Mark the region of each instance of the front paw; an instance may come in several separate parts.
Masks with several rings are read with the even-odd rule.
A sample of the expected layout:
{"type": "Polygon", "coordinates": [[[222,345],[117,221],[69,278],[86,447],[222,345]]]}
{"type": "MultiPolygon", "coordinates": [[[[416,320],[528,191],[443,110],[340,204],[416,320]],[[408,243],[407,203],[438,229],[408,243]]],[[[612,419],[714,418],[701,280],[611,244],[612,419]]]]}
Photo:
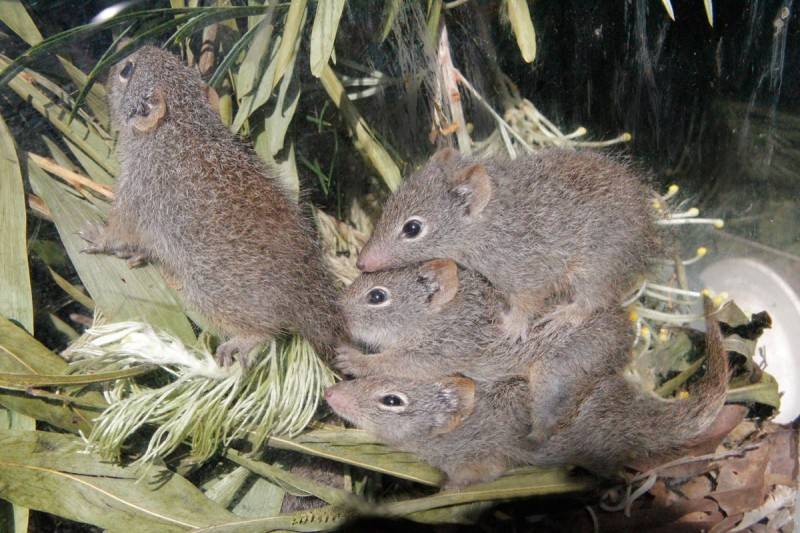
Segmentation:
{"type": "Polygon", "coordinates": [[[553,426],[549,427],[543,424],[542,425],[534,424],[533,428],[527,436],[527,440],[534,448],[542,445],[547,442],[554,432],[553,426]]]}
{"type": "Polygon", "coordinates": [[[83,240],[87,242],[87,246],[82,249],[81,252],[89,254],[97,254],[108,253],[109,251],[106,245],[104,236],[105,230],[105,225],[101,223],[88,223],[77,233],[83,240]]]}
{"type": "Polygon", "coordinates": [[[448,467],[445,472],[446,478],[442,488],[449,491],[458,491],[474,484],[490,482],[498,478],[509,468],[503,459],[499,457],[493,457],[487,451],[487,456],[480,462],[455,465],[448,467]]]}
{"type": "Polygon", "coordinates": [[[499,326],[503,335],[508,339],[513,342],[519,341],[524,342],[527,340],[529,327],[528,317],[524,314],[518,312],[510,311],[502,314],[499,326]]]}
{"type": "Polygon", "coordinates": [[[353,347],[348,345],[340,345],[336,350],[336,355],[334,359],[334,365],[341,373],[354,377],[360,377],[369,373],[370,363],[370,355],[364,354],[353,347]]]}
{"type": "Polygon", "coordinates": [[[537,331],[537,336],[548,337],[558,336],[564,331],[571,331],[578,327],[588,319],[591,315],[591,310],[587,308],[583,308],[577,304],[573,303],[571,304],[561,305],[535,322],[531,328],[537,331]]]}

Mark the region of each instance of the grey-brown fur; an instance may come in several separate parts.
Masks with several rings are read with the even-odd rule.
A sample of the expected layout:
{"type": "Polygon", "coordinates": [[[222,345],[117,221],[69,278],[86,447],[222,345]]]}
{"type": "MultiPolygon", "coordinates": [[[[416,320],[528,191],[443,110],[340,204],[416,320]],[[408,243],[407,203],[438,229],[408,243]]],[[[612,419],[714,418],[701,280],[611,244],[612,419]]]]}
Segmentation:
{"type": "MultiPolygon", "coordinates": [[[[277,462],[284,468],[288,468],[291,473],[317,483],[340,489],[345,489],[344,469],[341,463],[310,455],[290,451],[270,449],[268,459],[272,462],[277,462]]],[[[298,495],[287,492],[283,500],[281,508],[281,513],[289,513],[301,510],[319,508],[327,505],[324,501],[312,495],[298,495]]]]}
{"type": "Polygon", "coordinates": [[[385,377],[370,377],[337,383],[326,391],[326,400],[339,416],[359,427],[369,431],[388,445],[416,454],[446,474],[445,487],[455,488],[495,478],[511,467],[528,463],[530,459],[527,440],[529,416],[527,401],[527,384],[524,379],[517,378],[495,383],[476,383],[464,377],[449,377],[434,381],[424,381],[385,377]],[[396,395],[409,400],[403,411],[387,409],[380,401],[385,395],[396,395]]]}
{"type": "Polygon", "coordinates": [[[244,356],[257,344],[280,331],[298,331],[325,353],[337,342],[341,329],[333,285],[323,266],[312,223],[250,147],[241,143],[223,124],[207,99],[207,90],[197,72],[184,66],[175,55],[147,45],[116,65],[109,74],[110,109],[114,125],[119,131],[117,152],[121,167],[116,196],[106,227],[89,227],[82,235],[91,243],[86,252],[111,253],[136,261],[153,259],[176,283],[188,305],[198,310],[232,338],[218,348],[218,356],[227,361],[237,352],[244,356]]]}
{"type": "Polygon", "coordinates": [[[372,236],[359,255],[358,265],[364,271],[384,270],[435,258],[449,258],[482,274],[509,299],[510,311],[504,318],[505,329],[513,338],[524,338],[531,318],[536,318],[555,303],[562,304],[546,319],[575,324],[594,310],[620,302],[621,294],[631,288],[635,276],[644,272],[660,245],[652,204],[652,192],[630,165],[592,152],[550,149],[513,160],[496,158],[480,161],[446,150],[438,153],[422,169],[410,176],[388,200],[372,236]],[[412,219],[421,220],[423,229],[415,239],[403,236],[404,223],[412,219]]]}
{"type": "Polygon", "coordinates": [[[363,354],[350,347],[342,347],[336,361],[340,369],[353,376],[384,375],[414,379],[423,376],[435,378],[460,373],[475,380],[492,381],[511,376],[530,376],[532,399],[538,416],[533,420],[532,439],[538,441],[546,438],[550,430],[574,401],[577,386],[596,376],[617,372],[628,364],[633,331],[625,313],[618,305],[599,310],[588,316],[579,327],[564,327],[554,331],[541,327],[533,328],[526,341],[517,344],[502,335],[497,320],[504,306],[503,297],[479,274],[456,266],[451,260],[435,261],[379,272],[361,274],[340,297],[340,304],[351,338],[379,353],[363,354]],[[390,298],[381,305],[370,305],[369,293],[376,288],[384,289],[390,298]],[[449,293],[449,297],[441,298],[441,293],[449,293]]]}
{"type": "Polygon", "coordinates": [[[692,388],[689,399],[664,400],[642,390],[619,372],[603,376],[586,376],[577,393],[574,411],[561,419],[552,436],[536,446],[525,438],[530,426],[530,415],[538,416],[540,411],[529,412],[528,384],[518,378],[497,382],[475,382],[463,377],[412,380],[389,376],[363,378],[340,383],[328,389],[325,396],[335,412],[355,425],[371,432],[387,444],[416,454],[447,474],[450,487],[494,479],[511,466],[524,464],[581,466],[603,476],[612,476],[631,461],[652,456],[663,457],[677,451],[704,432],[715,420],[724,402],[728,378],[727,355],[724,350],[718,324],[710,315],[707,319],[707,342],[708,364],[705,376],[692,388]],[[381,401],[387,395],[401,395],[406,404],[402,411],[387,409],[381,401]]]}
{"type": "Polygon", "coordinates": [[[409,266],[398,269],[361,275],[341,294],[339,302],[350,337],[373,353],[361,354],[352,349],[342,348],[336,362],[340,369],[354,376],[386,373],[414,378],[420,374],[442,376],[460,372],[471,377],[478,375],[496,377],[520,372],[523,361],[502,361],[500,357],[483,357],[483,353],[501,338],[495,321],[503,306],[503,300],[488,282],[479,274],[459,268],[451,261],[437,262],[445,267],[438,269],[427,268],[430,263],[409,266]],[[374,288],[385,288],[390,299],[382,305],[369,305],[368,294],[374,288]],[[449,292],[438,305],[434,298],[449,292]]]}
{"type": "Polygon", "coordinates": [[[727,354],[724,349],[719,325],[712,315],[713,307],[706,302],[706,339],[707,367],[705,374],[690,391],[688,399],[665,400],[643,391],[636,383],[632,383],[620,374],[613,374],[597,383],[586,382],[578,395],[579,400],[573,412],[562,419],[551,438],[535,449],[533,462],[540,465],[571,464],[584,467],[601,475],[611,475],[628,463],[650,457],[667,458],[679,452],[690,441],[700,436],[711,426],[724,404],[729,376],[727,354]]]}

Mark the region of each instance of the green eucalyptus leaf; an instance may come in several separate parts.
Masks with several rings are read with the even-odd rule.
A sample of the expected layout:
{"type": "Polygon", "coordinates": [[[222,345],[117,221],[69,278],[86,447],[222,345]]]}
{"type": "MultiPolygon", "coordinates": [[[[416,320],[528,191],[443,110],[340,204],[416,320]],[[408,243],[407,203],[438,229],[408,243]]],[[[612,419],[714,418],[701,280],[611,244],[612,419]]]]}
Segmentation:
{"type": "Polygon", "coordinates": [[[184,531],[203,527],[231,520],[234,516],[207,498],[187,480],[162,467],[152,466],[145,472],[129,467],[118,466],[104,461],[93,453],[87,453],[85,443],[80,439],[61,434],[34,431],[22,432],[0,431],[0,496],[7,500],[78,521],[93,524],[111,531],[140,532],[165,531],[184,531]]]}
{"type": "Polygon", "coordinates": [[[231,471],[208,480],[203,483],[200,487],[208,498],[215,502],[223,507],[229,507],[238,493],[245,483],[252,475],[248,469],[238,466],[231,471]]]}
{"type": "Polygon", "coordinates": [[[312,28],[310,46],[310,65],[312,74],[318,78],[321,74],[322,70],[329,60],[333,50],[340,19],[345,5],[345,0],[326,0],[318,3],[312,28]]]}
{"type": "Polygon", "coordinates": [[[384,12],[385,12],[383,25],[380,37],[380,42],[383,42],[387,38],[393,27],[398,14],[403,6],[403,0],[388,0],[385,4],[384,12]]]}
{"type": "Polygon", "coordinates": [[[750,317],[732,300],[727,300],[714,315],[717,320],[726,324],[732,327],[737,327],[749,323],[750,317]]]}
{"type": "Polygon", "coordinates": [[[75,301],[81,304],[90,310],[95,310],[95,304],[93,300],[80,289],[61,276],[51,268],[47,268],[54,282],[75,301]]]}
{"type": "MultiPolygon", "coordinates": [[[[35,339],[23,329],[4,318],[0,317],[0,372],[61,375],[67,372],[67,363],[60,357],[53,353],[35,339]]],[[[58,403],[12,391],[1,391],[0,396],[0,404],[11,410],[33,416],[54,426],[73,432],[82,431],[86,434],[91,431],[91,421],[98,413],[94,411],[74,407],[65,403],[58,403]]],[[[98,392],[85,392],[79,396],[87,402],[101,405],[105,403],[98,392]]]]}
{"type": "Polygon", "coordinates": [[[0,116],[0,228],[0,292],[0,314],[15,319],[29,331],[33,332],[33,311],[28,261],[25,193],[20,165],[13,138],[4,121],[0,116]]]}
{"type": "Polygon", "coordinates": [[[693,346],[689,336],[682,332],[679,332],[665,345],[646,352],[636,359],[634,366],[641,375],[648,375],[648,382],[655,383],[658,376],[662,377],[674,371],[682,371],[686,369],[689,364],[686,357],[692,352],[693,346]]]}
{"type": "Polygon", "coordinates": [[[778,384],[774,377],[763,371],[760,381],[756,383],[740,385],[735,381],[731,383],[731,387],[728,392],[727,402],[754,402],[773,407],[777,410],[780,408],[780,393],[778,388],[778,384]]]}
{"type": "MultiPolygon", "coordinates": [[[[307,433],[294,438],[273,436],[266,442],[269,446],[308,454],[332,460],[428,485],[437,486],[443,481],[441,472],[421,461],[412,455],[404,452],[400,452],[379,444],[342,444],[334,438],[326,441],[314,437],[309,441],[307,433]]],[[[341,430],[346,432],[355,430],[341,430]]]]}
{"type": "Polygon", "coordinates": [[[396,190],[402,180],[400,170],[386,149],[376,138],[370,127],[363,118],[354,104],[350,101],[340,80],[329,64],[326,64],[320,77],[321,82],[332,102],[336,105],[354,140],[355,147],[363,156],[378,172],[390,191],[396,190]]]}
{"type": "Polygon", "coordinates": [[[671,20],[675,20],[674,10],[672,5],[671,0],[661,0],[662,4],[671,20]]]}
{"type": "Polygon", "coordinates": [[[99,309],[111,322],[132,319],[143,320],[154,326],[172,333],[185,342],[192,343],[195,338],[191,325],[183,312],[173,291],[167,287],[155,267],[150,265],[131,270],[124,261],[111,256],[83,254],[85,243],[78,233],[88,223],[99,223],[105,215],[98,208],[76,196],[70,189],[55,181],[31,161],[29,165],[29,175],[33,189],[44,201],[52,213],[55,224],[69,256],[82,281],[99,309]]]}
{"type": "MultiPolygon", "coordinates": [[[[14,141],[2,117],[0,117],[0,226],[3,230],[0,235],[0,314],[14,319],[28,331],[33,333],[33,308],[28,259],[25,190],[20,166],[14,141]]],[[[14,531],[20,533],[27,531],[29,512],[23,506],[13,505],[11,509],[11,517],[14,531]]],[[[11,428],[17,430],[32,430],[36,428],[36,419],[18,413],[8,412],[7,420],[11,428]]],[[[18,2],[12,2],[2,7],[9,9],[5,17],[7,22],[10,15],[20,10],[19,17],[23,22],[28,15],[18,2]]],[[[15,29],[16,32],[37,30],[31,21],[29,28],[23,30],[15,29]]],[[[0,512],[0,516],[7,513],[0,512]]]]}
{"type": "Polygon", "coordinates": [[[249,31],[254,32],[249,48],[237,72],[237,81],[236,92],[239,102],[239,107],[231,127],[232,132],[238,132],[246,120],[257,107],[254,103],[259,92],[264,103],[268,99],[272,84],[272,79],[275,69],[275,56],[277,47],[270,47],[274,30],[273,19],[275,10],[270,10],[262,20],[249,31]],[[267,89],[261,89],[262,85],[267,89]]]}
{"type": "Polygon", "coordinates": [[[208,85],[215,88],[219,86],[229,70],[241,54],[245,47],[249,45],[258,30],[258,25],[250,29],[235,42],[219,64],[209,80],[208,85]]]}
{"type": "Polygon", "coordinates": [[[709,26],[712,27],[714,26],[713,7],[713,0],[703,0],[704,8],[709,26]]]}
{"type": "Polygon", "coordinates": [[[116,371],[85,375],[50,375],[23,373],[0,373],[0,388],[14,390],[26,390],[33,387],[83,385],[113,381],[143,375],[155,369],[156,367],[137,367],[116,371]]]}
{"type": "MultiPolygon", "coordinates": [[[[262,14],[268,6],[228,6],[222,7],[188,8],[168,8],[148,9],[119,14],[101,22],[94,22],[74,27],[49,37],[38,43],[27,50],[8,65],[2,65],[4,69],[0,73],[0,87],[7,83],[13,78],[28,64],[40,57],[48,56],[55,53],[67,44],[78,39],[85,39],[90,35],[109,28],[149,19],[157,20],[164,15],[175,15],[172,27],[178,26],[186,16],[196,15],[202,11],[218,13],[224,12],[228,18],[236,18],[262,14]]],[[[170,25],[159,25],[159,33],[167,31],[170,25]]],[[[142,33],[155,34],[149,30],[142,33]]]]}
{"type": "Polygon", "coordinates": [[[273,516],[278,515],[281,511],[284,499],[286,495],[286,491],[282,488],[264,478],[257,477],[238,497],[235,505],[232,510],[236,515],[246,517],[256,517],[273,516]]]}
{"type": "Polygon", "coordinates": [[[751,359],[755,356],[757,345],[757,340],[745,339],[736,334],[732,334],[724,338],[723,345],[726,351],[731,352],[735,352],[745,356],[749,359],[751,359]]]}
{"type": "MultiPolygon", "coordinates": [[[[72,80],[81,89],[81,94],[97,122],[104,127],[107,128],[110,122],[107,101],[107,95],[104,87],[100,84],[89,84],[89,79],[87,75],[67,60],[59,56],[57,56],[62,66],[72,80]]],[[[74,107],[78,107],[83,99],[79,97],[76,100],[74,107]]]]}
{"type": "Polygon", "coordinates": [[[534,61],[536,54],[536,37],[533,23],[528,6],[527,0],[506,0],[508,15],[512,29],[516,37],[517,43],[525,62],[530,63],[534,61]]]}
{"type": "Polygon", "coordinates": [[[472,485],[457,491],[443,491],[431,496],[389,503],[380,507],[380,514],[405,516],[412,518],[414,513],[451,506],[478,502],[503,500],[541,495],[550,495],[584,491],[594,487],[594,481],[588,477],[575,475],[563,468],[549,469],[529,467],[516,470],[492,482],[472,485]]]}
{"type": "MultiPolygon", "coordinates": [[[[292,0],[285,19],[281,42],[276,57],[276,65],[272,83],[271,90],[275,88],[280,80],[286,72],[289,66],[294,60],[297,53],[301,30],[306,18],[308,0],[292,0]]],[[[328,0],[328,2],[332,2],[336,0],[328,0]]]]}
{"type": "Polygon", "coordinates": [[[35,45],[42,41],[43,37],[28,13],[25,8],[24,4],[19,0],[3,0],[0,4],[0,20],[4,23],[15,33],[30,45],[35,45]]]}
{"type": "MultiPolygon", "coordinates": [[[[93,160],[113,175],[118,172],[118,166],[114,157],[112,144],[90,128],[81,120],[67,121],[69,113],[65,107],[52,99],[39,88],[47,79],[30,70],[25,70],[15,77],[9,83],[9,87],[43,116],[60,132],[93,160]]],[[[0,66],[8,65],[10,60],[0,55],[0,66]]]]}
{"type": "Polygon", "coordinates": [[[108,185],[113,185],[116,179],[102,166],[97,163],[87,154],[67,138],[64,138],[63,140],[73,155],[78,161],[86,174],[93,180],[98,183],[108,185]]]}
{"type": "Polygon", "coordinates": [[[331,504],[345,504],[356,505],[358,499],[353,494],[342,489],[332,487],[292,473],[278,466],[253,459],[234,450],[227,450],[226,455],[229,459],[255,473],[267,479],[285,483],[305,493],[311,494],[331,504]]]}
{"type": "Polygon", "coordinates": [[[37,239],[29,243],[30,251],[33,253],[48,266],[62,268],[67,265],[67,258],[63,248],[58,241],[37,239]]]}

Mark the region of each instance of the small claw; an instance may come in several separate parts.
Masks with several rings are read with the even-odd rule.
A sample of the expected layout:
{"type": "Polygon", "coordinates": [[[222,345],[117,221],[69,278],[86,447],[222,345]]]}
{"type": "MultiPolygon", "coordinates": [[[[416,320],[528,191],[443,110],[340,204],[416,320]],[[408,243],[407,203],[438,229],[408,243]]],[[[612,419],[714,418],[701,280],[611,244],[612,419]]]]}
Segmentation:
{"type": "Polygon", "coordinates": [[[92,223],[88,223],[77,233],[81,238],[89,244],[81,250],[82,253],[93,254],[97,254],[106,253],[106,248],[101,243],[102,241],[101,236],[104,229],[103,225],[92,223]]]}
{"type": "Polygon", "coordinates": [[[81,253],[90,254],[103,254],[104,250],[100,247],[96,245],[91,245],[80,249],[81,253]]]}
{"type": "Polygon", "coordinates": [[[500,324],[501,330],[508,339],[512,341],[526,342],[528,335],[529,325],[526,317],[513,316],[513,315],[509,313],[503,315],[500,324]]]}
{"type": "Polygon", "coordinates": [[[334,366],[343,373],[354,377],[358,377],[366,373],[368,366],[365,359],[367,356],[351,346],[341,345],[336,348],[336,355],[333,362],[334,366]]]}
{"type": "Polygon", "coordinates": [[[243,369],[249,368],[252,362],[249,357],[250,353],[256,346],[262,342],[262,339],[234,337],[218,346],[215,353],[215,357],[219,364],[224,367],[230,367],[235,361],[239,361],[243,369]]]}
{"type": "Polygon", "coordinates": [[[135,254],[137,255],[130,256],[127,260],[127,264],[130,269],[139,268],[147,265],[148,261],[146,256],[143,254],[135,254]]]}
{"type": "Polygon", "coordinates": [[[550,438],[553,433],[552,428],[540,428],[534,427],[534,429],[527,435],[527,439],[532,446],[536,447],[541,445],[545,443],[550,438]]]}

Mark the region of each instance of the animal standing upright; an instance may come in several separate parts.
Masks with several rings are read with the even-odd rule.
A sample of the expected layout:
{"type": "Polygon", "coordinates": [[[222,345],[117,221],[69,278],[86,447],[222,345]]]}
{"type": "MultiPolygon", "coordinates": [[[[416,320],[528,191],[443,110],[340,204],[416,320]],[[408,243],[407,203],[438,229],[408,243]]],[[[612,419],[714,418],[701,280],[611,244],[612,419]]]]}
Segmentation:
{"type": "Polygon", "coordinates": [[[178,286],[184,300],[232,338],[218,346],[217,358],[229,364],[237,353],[243,359],[253,348],[277,332],[298,331],[319,350],[329,356],[342,331],[333,283],[325,271],[311,221],[283,188],[274,170],[266,167],[253,150],[238,140],[221,121],[208,99],[209,92],[197,72],[183,65],[176,56],[153,46],[144,46],[113,67],[108,78],[112,123],[119,131],[117,154],[121,164],[115,200],[105,226],[90,226],[81,234],[89,243],[86,252],[112,254],[129,259],[132,266],[144,260],[156,262],[178,286]]]}

